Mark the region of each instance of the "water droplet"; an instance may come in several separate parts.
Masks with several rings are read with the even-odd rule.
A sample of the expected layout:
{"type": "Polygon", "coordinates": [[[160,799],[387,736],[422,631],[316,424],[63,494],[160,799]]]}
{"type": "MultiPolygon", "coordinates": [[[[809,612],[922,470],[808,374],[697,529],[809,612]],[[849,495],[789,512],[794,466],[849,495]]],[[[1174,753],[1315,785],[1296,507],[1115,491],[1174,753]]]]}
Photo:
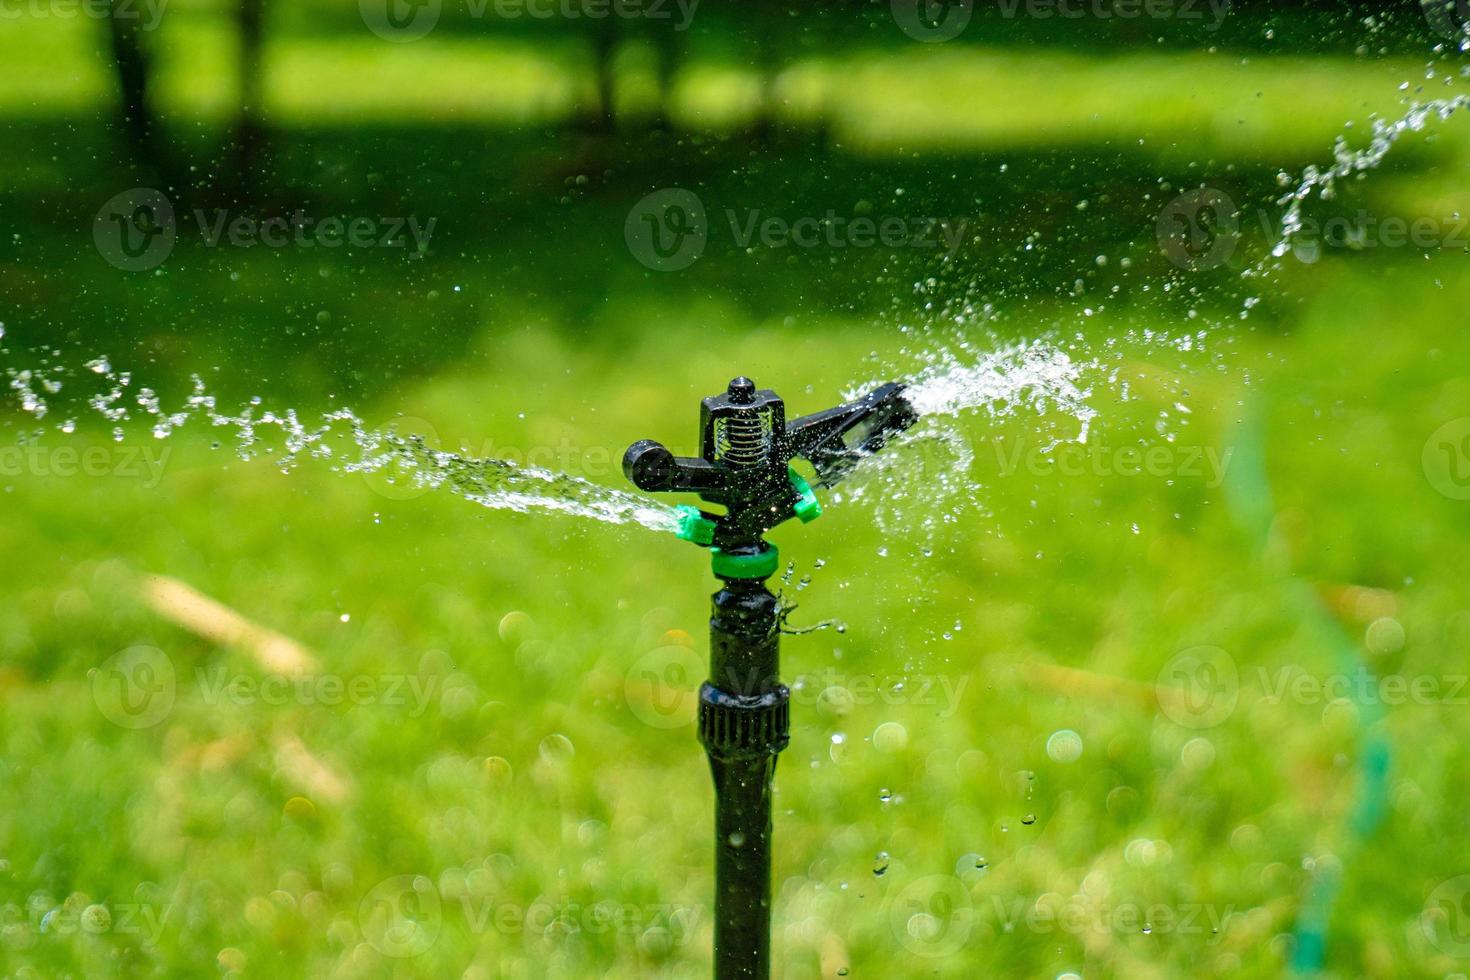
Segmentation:
{"type": "Polygon", "coordinates": [[[887,851],[880,851],[877,855],[875,861],[873,871],[874,877],[882,877],[888,871],[890,864],[890,857],[887,851]]]}
{"type": "Polygon", "coordinates": [[[1055,732],[1047,739],[1046,748],[1048,756],[1056,762],[1065,763],[1075,762],[1081,756],[1083,749],[1083,740],[1078,733],[1070,729],[1063,729],[1055,732]]]}
{"type": "Polygon", "coordinates": [[[542,759],[549,763],[558,764],[564,764],[570,761],[575,755],[575,749],[571,740],[561,733],[553,733],[542,739],[539,748],[539,753],[542,759]]]}
{"type": "Polygon", "coordinates": [[[885,722],[877,727],[873,734],[873,744],[878,751],[886,753],[894,753],[903,750],[908,744],[908,731],[903,725],[896,722],[885,722]]]}

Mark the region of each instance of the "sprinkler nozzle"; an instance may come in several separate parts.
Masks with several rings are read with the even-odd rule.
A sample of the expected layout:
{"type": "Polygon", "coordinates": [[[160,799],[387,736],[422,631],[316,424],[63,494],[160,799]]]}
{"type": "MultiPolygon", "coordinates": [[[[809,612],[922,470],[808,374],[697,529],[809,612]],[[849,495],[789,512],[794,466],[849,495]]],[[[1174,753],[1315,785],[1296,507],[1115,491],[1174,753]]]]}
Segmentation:
{"type": "Polygon", "coordinates": [[[691,492],[726,509],[722,515],[681,507],[680,537],[733,554],[762,552],[764,533],[793,516],[807,523],[819,516],[822,509],[810,484],[790,464],[797,456],[806,459],[815,470],[818,487],[830,487],[847,475],[861,459],[881,449],[893,436],[916,423],[919,416],[903,395],[903,384],[887,383],[844,405],[786,422],[784,401],[770,389],[757,389],[748,377],[733,378],[724,393],[702,399],[700,457],[678,457],[656,440],[640,440],[628,448],[623,461],[624,475],[640,489],[652,492],[691,492]]]}

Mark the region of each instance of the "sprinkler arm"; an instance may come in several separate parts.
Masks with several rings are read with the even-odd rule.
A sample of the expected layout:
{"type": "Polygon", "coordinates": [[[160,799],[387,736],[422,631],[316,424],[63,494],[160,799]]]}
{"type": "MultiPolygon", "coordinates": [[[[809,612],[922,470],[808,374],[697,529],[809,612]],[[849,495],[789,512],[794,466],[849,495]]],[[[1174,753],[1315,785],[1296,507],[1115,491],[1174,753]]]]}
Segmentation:
{"type": "Polygon", "coordinates": [[[890,438],[913,425],[918,419],[918,415],[903,394],[905,386],[899,383],[887,383],[844,405],[800,418],[787,426],[787,440],[793,446],[794,454],[808,459],[816,470],[823,488],[834,486],[863,458],[881,450],[890,438]]]}

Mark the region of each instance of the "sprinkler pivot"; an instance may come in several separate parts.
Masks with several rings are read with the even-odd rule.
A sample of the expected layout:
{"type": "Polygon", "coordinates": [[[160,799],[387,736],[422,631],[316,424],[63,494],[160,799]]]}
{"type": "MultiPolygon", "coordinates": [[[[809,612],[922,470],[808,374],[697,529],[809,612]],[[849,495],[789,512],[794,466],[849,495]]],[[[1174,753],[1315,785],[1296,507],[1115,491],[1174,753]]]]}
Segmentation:
{"type": "Polygon", "coordinates": [[[783,400],[769,389],[758,390],[748,378],[736,377],[724,393],[702,399],[700,457],[677,457],[655,440],[642,440],[630,446],[622,463],[626,477],[643,491],[696,493],[705,501],[725,507],[724,515],[697,511],[699,521],[687,520],[685,537],[728,554],[753,554],[771,547],[762,540],[766,532],[793,517],[809,523],[822,512],[810,485],[790,464],[797,456],[808,460],[816,472],[818,487],[830,487],[848,473],[860,459],[881,449],[889,437],[917,422],[917,413],[903,397],[904,385],[888,383],[849,403],[787,423],[783,400]]]}
{"type": "Polygon", "coordinates": [[[779,681],[779,604],[763,581],[778,568],[778,550],[763,539],[769,530],[794,517],[807,524],[822,513],[811,484],[790,464],[799,456],[813,465],[819,487],[829,487],[919,418],[898,384],[886,384],[847,404],[787,422],[782,398],[737,376],[723,393],[702,400],[699,457],[677,457],[656,441],[642,440],[629,447],[622,464],[627,478],[645,492],[692,492],[725,509],[722,515],[684,506],[679,536],[711,549],[713,570],[724,584],[712,598],[710,679],[700,687],[699,736],[709,758],[716,791],[716,877],[714,959],[716,980],[764,980],[770,975],[770,883],[771,787],[777,756],[789,743],[789,690],[779,681]]]}

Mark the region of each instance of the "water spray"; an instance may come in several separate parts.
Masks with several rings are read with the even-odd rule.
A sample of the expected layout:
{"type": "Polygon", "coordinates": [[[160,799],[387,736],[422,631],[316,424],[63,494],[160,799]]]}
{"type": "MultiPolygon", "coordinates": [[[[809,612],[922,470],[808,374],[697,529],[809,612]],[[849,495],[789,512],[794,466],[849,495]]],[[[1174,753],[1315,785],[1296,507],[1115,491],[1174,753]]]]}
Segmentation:
{"type": "Polygon", "coordinates": [[[723,585],[712,597],[710,678],[699,689],[698,733],[710,762],[716,794],[716,874],[714,958],[716,980],[765,980],[770,974],[771,788],[777,756],[789,744],[789,689],[779,681],[780,605],[764,581],[778,569],[779,554],[764,534],[792,517],[808,524],[822,513],[811,483],[791,465],[798,456],[812,465],[818,488],[830,487],[848,474],[860,460],[880,450],[891,437],[919,421],[900,384],[888,383],[849,403],[787,423],[783,399],[742,376],[731,381],[726,392],[702,400],[700,457],[677,457],[656,441],[642,440],[629,447],[622,465],[627,478],[645,492],[691,492],[725,510],[721,515],[690,506],[680,506],[679,536],[711,550],[713,572],[723,585]]]}

